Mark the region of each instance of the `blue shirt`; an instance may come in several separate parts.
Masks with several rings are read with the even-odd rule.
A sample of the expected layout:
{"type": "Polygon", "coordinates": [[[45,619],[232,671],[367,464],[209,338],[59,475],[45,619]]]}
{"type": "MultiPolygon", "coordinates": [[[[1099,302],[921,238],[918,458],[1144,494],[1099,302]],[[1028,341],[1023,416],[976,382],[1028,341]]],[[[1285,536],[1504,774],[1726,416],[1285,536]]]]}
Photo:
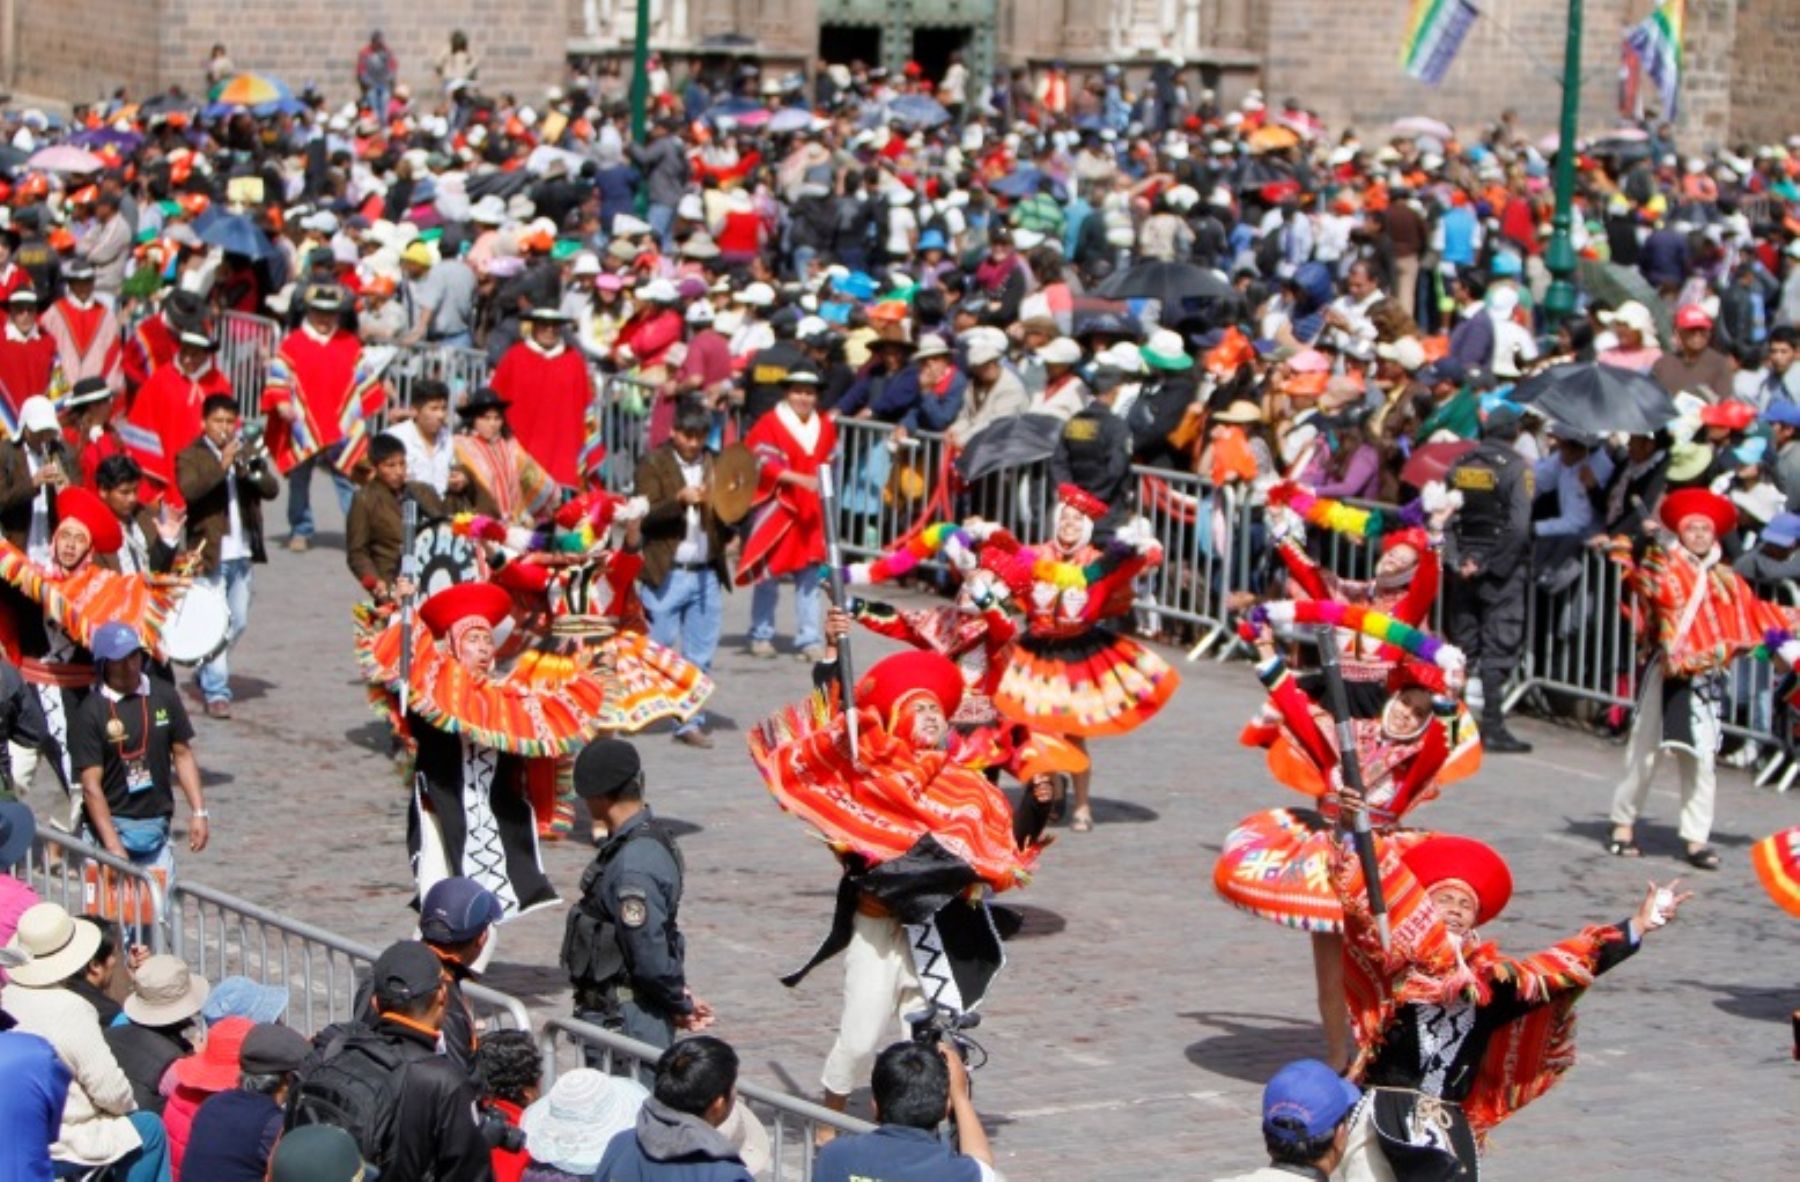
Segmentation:
{"type": "Polygon", "coordinates": [[[71,1077],[49,1042],[33,1034],[9,1030],[0,1037],[0,1109],[0,1169],[0,1182],[52,1182],[54,1176],[48,1149],[58,1138],[71,1077]]]}
{"type": "Polygon", "coordinates": [[[1606,452],[1596,449],[1580,465],[1566,466],[1557,453],[1536,461],[1534,468],[1535,483],[1540,495],[1554,486],[1557,496],[1557,516],[1534,523],[1533,532],[1539,537],[1570,536],[1584,538],[1597,531],[1600,525],[1596,520],[1591,499],[1579,476],[1584,466],[1592,471],[1596,488],[1605,488],[1612,474],[1613,464],[1606,452]]]}
{"type": "Polygon", "coordinates": [[[884,1124],[871,1133],[836,1137],[819,1152],[813,1171],[814,1182],[984,1182],[997,1176],[992,1169],[973,1158],[953,1151],[931,1130],[884,1124]]]}

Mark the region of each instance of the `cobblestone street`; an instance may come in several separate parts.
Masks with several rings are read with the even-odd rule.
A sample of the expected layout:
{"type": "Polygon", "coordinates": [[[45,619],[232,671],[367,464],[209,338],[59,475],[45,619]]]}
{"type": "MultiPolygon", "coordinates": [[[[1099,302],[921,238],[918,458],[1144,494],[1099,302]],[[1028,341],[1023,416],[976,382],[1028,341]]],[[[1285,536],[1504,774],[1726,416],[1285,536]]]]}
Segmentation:
{"type": "MultiPolygon", "coordinates": [[[[1166,712],[1138,734],[1096,744],[1097,829],[1060,835],[1031,887],[1008,897],[1028,917],[978,1032],[992,1059],[976,1076],[976,1097],[1011,1179],[1196,1179],[1249,1170],[1265,1161],[1258,1130],[1260,1085],[1285,1060],[1321,1052],[1306,938],[1233,911],[1212,894],[1209,868],[1229,827],[1250,812],[1294,801],[1235,738],[1260,691],[1245,665],[1181,665],[1185,683],[1166,712]]],[[[1494,1136],[1486,1176],[1493,1178],[1789,1178],[1800,1146],[1787,1014],[1800,1002],[1794,926],[1755,885],[1744,846],[1800,816],[1800,799],[1753,789],[1744,773],[1721,772],[1718,874],[1691,877],[1697,895],[1680,921],[1599,985],[1582,1005],[1581,1061],[1556,1090],[1494,1136]]],[[[341,534],[327,533],[311,554],[279,553],[257,576],[250,632],[235,654],[236,719],[196,722],[214,819],[214,848],[181,858],[186,876],[376,945],[409,932],[404,793],[358,681],[348,642],[353,583],[342,565],[341,534]]],[[[749,595],[730,596],[714,701],[716,750],[695,752],[655,733],[641,739],[656,812],[680,821],[689,877],[683,910],[693,987],[718,1009],[718,1033],[739,1047],[746,1077],[812,1096],[837,1017],[839,969],[834,963],[791,991],[776,976],[804,959],[827,927],[837,872],[831,857],[760,785],[743,747],[743,732],[757,716],[807,691],[807,667],[792,657],[756,662],[742,652],[749,595]]],[[[1485,837],[1509,857],[1518,887],[1508,914],[1487,932],[1516,953],[1632,911],[1649,878],[1677,875],[1672,768],[1659,781],[1639,863],[1606,857],[1604,814],[1622,751],[1597,739],[1526,720],[1517,731],[1538,745],[1532,756],[1498,758],[1420,813],[1419,824],[1485,837]]],[[[549,1014],[566,1004],[556,957],[561,914],[548,911],[506,928],[488,980],[549,1014]]],[[[583,845],[548,847],[550,876],[570,897],[588,856],[583,845]]],[[[864,665],[887,645],[861,637],[864,665]]]]}

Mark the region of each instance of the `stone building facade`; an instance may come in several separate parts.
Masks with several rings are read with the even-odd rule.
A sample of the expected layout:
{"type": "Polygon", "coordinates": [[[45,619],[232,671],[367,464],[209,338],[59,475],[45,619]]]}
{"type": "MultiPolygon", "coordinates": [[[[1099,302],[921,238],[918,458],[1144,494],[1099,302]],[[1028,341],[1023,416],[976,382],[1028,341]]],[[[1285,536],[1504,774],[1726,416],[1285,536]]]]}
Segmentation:
{"type": "MultiPolygon", "coordinates": [[[[1410,0],[648,0],[652,45],[674,56],[699,49],[761,61],[770,70],[812,70],[820,60],[920,61],[930,74],[956,49],[980,76],[989,67],[1066,62],[1076,73],[1114,62],[1140,74],[1157,60],[1179,60],[1191,86],[1211,86],[1226,103],[1259,85],[1275,100],[1293,94],[1336,126],[1349,123],[1368,135],[1393,118],[1424,113],[1472,127],[1511,107],[1529,128],[1547,131],[1556,125],[1566,0],[1512,0],[1488,4],[1446,80],[1433,89],[1404,76],[1397,63],[1410,0]]],[[[637,0],[546,0],[529,6],[493,0],[43,0],[0,0],[0,83],[14,91],[82,101],[124,84],[141,94],[175,84],[198,89],[209,45],[223,40],[239,67],[267,71],[299,87],[312,80],[336,100],[351,96],[354,56],[372,28],[382,28],[400,60],[402,80],[419,89],[435,85],[431,65],[453,28],[464,28],[482,59],[484,84],[530,97],[561,80],[568,57],[628,57],[637,0]]],[[[1800,75],[1785,58],[1800,35],[1800,0],[1688,0],[1687,66],[1679,135],[1695,147],[1799,131],[1790,112],[1800,108],[1800,75]]],[[[1610,126],[1617,110],[1619,37],[1655,0],[1586,0],[1583,129],[1610,126]]]]}

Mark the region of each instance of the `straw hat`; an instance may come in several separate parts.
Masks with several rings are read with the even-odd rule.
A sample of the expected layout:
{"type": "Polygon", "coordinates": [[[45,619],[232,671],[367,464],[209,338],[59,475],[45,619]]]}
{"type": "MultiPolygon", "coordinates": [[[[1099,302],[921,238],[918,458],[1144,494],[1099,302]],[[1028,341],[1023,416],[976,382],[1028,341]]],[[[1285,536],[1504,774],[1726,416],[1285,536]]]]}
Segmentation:
{"type": "Polygon", "coordinates": [[[147,1026],[166,1026],[192,1018],[200,1013],[211,988],[205,979],[192,974],[184,961],[170,954],[154,955],[144,961],[134,975],[132,992],[123,1003],[124,1014],[136,1024],[147,1026]]]}
{"type": "Polygon", "coordinates": [[[1264,421],[1263,411],[1256,403],[1245,399],[1238,399],[1229,404],[1225,409],[1214,414],[1213,419],[1217,423],[1236,424],[1259,423],[1264,421]]]}
{"type": "Polygon", "coordinates": [[[650,1093],[640,1084],[627,1078],[610,1076],[586,1067],[561,1074],[547,1094],[526,1108],[519,1121],[534,1159],[569,1173],[584,1176],[593,1174],[613,1136],[635,1126],[638,1110],[650,1093]]]}
{"type": "Polygon", "coordinates": [[[29,908],[20,916],[15,934],[7,946],[10,951],[29,957],[28,962],[8,970],[9,982],[24,987],[41,987],[54,985],[85,969],[102,942],[101,929],[87,920],[73,918],[60,904],[40,903],[29,908]]]}

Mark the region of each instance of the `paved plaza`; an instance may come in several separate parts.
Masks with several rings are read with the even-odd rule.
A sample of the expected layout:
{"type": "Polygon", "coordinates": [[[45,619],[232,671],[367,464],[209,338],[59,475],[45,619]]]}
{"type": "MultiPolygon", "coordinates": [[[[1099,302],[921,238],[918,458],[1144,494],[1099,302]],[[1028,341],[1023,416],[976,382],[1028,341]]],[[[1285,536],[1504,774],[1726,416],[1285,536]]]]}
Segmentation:
{"type": "MultiPolygon", "coordinates": [[[[1285,1060],[1320,1052],[1307,939],[1231,910],[1212,893],[1209,869],[1230,826],[1253,811],[1296,802],[1235,739],[1260,694],[1247,665],[1180,664],[1185,682],[1164,714],[1134,736],[1097,743],[1096,830],[1060,834],[1031,886],[1005,897],[1027,915],[978,1033],[992,1060],[976,1074],[976,1098],[1007,1176],[1018,1179],[1205,1179],[1262,1165],[1258,1102],[1262,1082],[1285,1060]]],[[[1554,1093],[1503,1127],[1492,1141],[1487,1178],[1770,1179],[1793,1176],[1800,1067],[1790,1057],[1789,1011],[1800,1003],[1796,926],[1757,888],[1744,851],[1749,841],[1800,818],[1800,792],[1783,799],[1722,771],[1718,838],[1724,869],[1692,879],[1698,894],[1680,921],[1598,986],[1582,1004],[1581,1060],[1554,1093]]],[[[188,877],[377,945],[410,932],[404,792],[357,677],[349,640],[354,583],[343,566],[341,533],[322,533],[316,550],[259,568],[251,627],[234,658],[238,702],[232,722],[196,720],[215,833],[213,850],[181,858],[188,877]]],[[[759,662],[742,653],[749,596],[731,595],[712,711],[717,749],[693,752],[656,733],[641,738],[655,810],[679,822],[689,875],[683,910],[693,988],[717,1007],[720,1033],[741,1051],[746,1078],[811,1095],[837,1020],[841,960],[789,991],[776,978],[805,959],[828,925],[837,873],[833,858],[759,783],[742,738],[756,717],[808,690],[808,667],[791,657],[759,662]]],[[[1518,886],[1508,914],[1487,933],[1523,952],[1593,922],[1621,920],[1635,908],[1647,878],[1676,875],[1673,770],[1665,770],[1640,837],[1648,857],[1632,863],[1603,854],[1604,813],[1622,749],[1587,736],[1526,720],[1517,731],[1538,745],[1532,756],[1492,759],[1480,774],[1420,811],[1419,824],[1485,837],[1510,859],[1518,886]]],[[[556,960],[562,917],[551,911],[506,927],[489,981],[551,1014],[567,1004],[556,960]]],[[[546,848],[551,879],[571,898],[590,851],[571,842],[546,848]]],[[[888,644],[859,636],[864,665],[888,644]]]]}

